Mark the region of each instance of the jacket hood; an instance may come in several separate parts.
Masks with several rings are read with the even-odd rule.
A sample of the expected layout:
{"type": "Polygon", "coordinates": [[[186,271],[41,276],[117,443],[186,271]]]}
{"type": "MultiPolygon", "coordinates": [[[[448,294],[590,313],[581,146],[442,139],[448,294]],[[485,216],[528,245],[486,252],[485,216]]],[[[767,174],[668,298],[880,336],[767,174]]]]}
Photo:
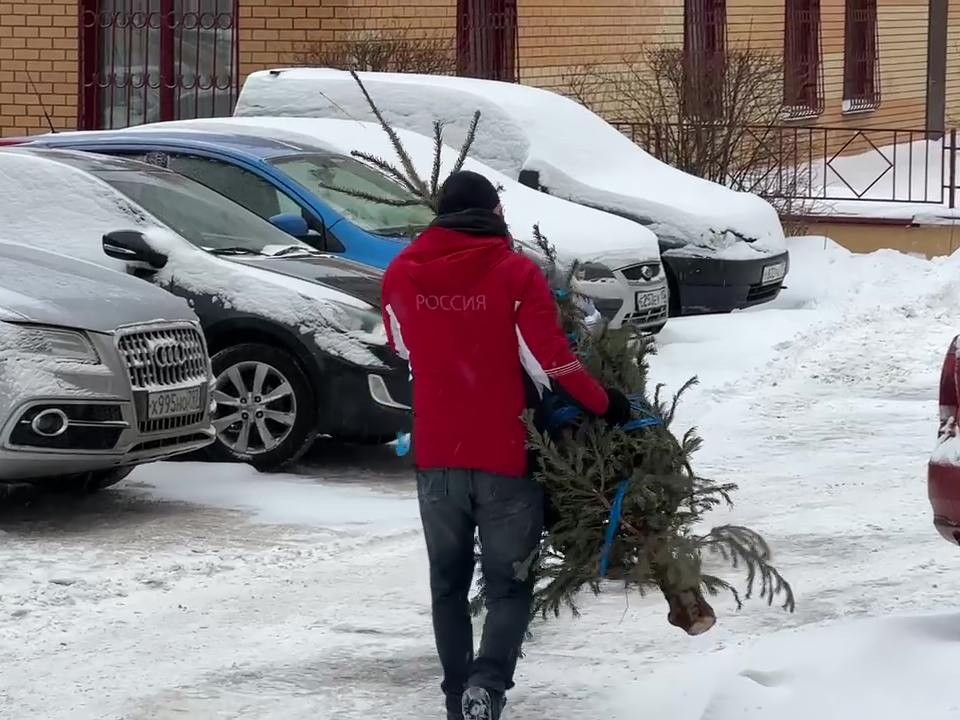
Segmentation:
{"type": "Polygon", "coordinates": [[[66,327],[99,332],[111,332],[119,327],[159,320],[196,320],[195,316],[184,301],[140,279],[90,263],[16,244],[0,243],[0,319],[66,327]]]}
{"type": "Polygon", "coordinates": [[[440,227],[430,227],[419,236],[404,253],[411,282],[418,288],[441,292],[454,291],[460,292],[467,291],[477,283],[485,273],[496,266],[512,253],[511,241],[504,237],[485,237],[475,236],[440,227]]]}

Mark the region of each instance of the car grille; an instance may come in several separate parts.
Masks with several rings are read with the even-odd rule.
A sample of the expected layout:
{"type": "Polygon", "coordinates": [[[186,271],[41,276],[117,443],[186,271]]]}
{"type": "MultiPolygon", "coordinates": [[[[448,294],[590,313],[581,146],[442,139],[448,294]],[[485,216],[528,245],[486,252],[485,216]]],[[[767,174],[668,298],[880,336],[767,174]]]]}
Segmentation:
{"type": "Polygon", "coordinates": [[[628,324],[637,325],[643,327],[653,324],[659,321],[667,321],[667,309],[663,307],[656,307],[637,312],[629,313],[624,316],[623,324],[628,324]]]}
{"type": "Polygon", "coordinates": [[[206,412],[202,411],[194,414],[149,420],[140,420],[138,424],[141,434],[150,434],[163,432],[192,426],[201,423],[204,419],[206,412]]]}
{"type": "Polygon", "coordinates": [[[207,379],[208,358],[204,338],[193,325],[176,325],[133,330],[119,336],[118,347],[125,362],[133,389],[152,389],[203,382],[207,379]]]}
{"type": "Polygon", "coordinates": [[[755,284],[750,286],[746,299],[748,303],[759,303],[768,301],[773,299],[778,295],[782,288],[782,282],[777,282],[769,285],[755,284]]]}

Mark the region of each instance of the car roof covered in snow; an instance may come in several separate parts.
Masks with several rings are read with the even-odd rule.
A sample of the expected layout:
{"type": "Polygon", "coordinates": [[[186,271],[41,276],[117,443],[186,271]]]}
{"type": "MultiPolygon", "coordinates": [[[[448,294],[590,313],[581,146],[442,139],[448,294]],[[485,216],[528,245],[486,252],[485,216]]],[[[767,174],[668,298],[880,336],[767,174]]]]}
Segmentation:
{"type": "Polygon", "coordinates": [[[49,134],[34,137],[29,145],[40,145],[45,147],[99,145],[154,145],[162,143],[174,144],[186,148],[212,150],[231,153],[264,160],[295,154],[310,153],[327,153],[331,150],[315,144],[309,144],[290,139],[280,139],[267,136],[216,130],[183,129],[168,122],[121,130],[86,132],[72,132],[49,134]]]}

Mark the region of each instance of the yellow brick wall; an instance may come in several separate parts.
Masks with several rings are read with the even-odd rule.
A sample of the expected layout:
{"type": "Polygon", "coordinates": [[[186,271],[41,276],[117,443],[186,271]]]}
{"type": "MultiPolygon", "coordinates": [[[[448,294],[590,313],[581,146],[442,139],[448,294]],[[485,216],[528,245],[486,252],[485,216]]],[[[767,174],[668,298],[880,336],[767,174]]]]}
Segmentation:
{"type": "Polygon", "coordinates": [[[948,4],[948,27],[946,77],[946,124],[948,128],[960,126],[960,0],[955,0],[948,4]]]}
{"type": "MultiPolygon", "coordinates": [[[[559,90],[577,68],[587,65],[613,68],[648,44],[681,44],[683,29],[683,0],[518,0],[521,81],[559,90]]],[[[320,48],[365,31],[378,30],[454,40],[456,0],[239,0],[240,75],[264,68],[296,63],[305,50],[320,48]]],[[[78,0],[37,0],[14,2],[0,0],[0,136],[41,131],[46,123],[25,75],[29,67],[58,129],[74,127],[77,113],[78,71],[78,0]]],[[[873,113],[842,115],[844,0],[821,0],[826,112],[815,122],[832,125],[923,128],[925,116],[927,0],[879,0],[881,106],[873,113]]],[[[729,45],[746,44],[778,50],[783,47],[783,0],[728,0],[729,45]]],[[[960,123],[960,0],[950,3],[947,122],[960,123]]]]}
{"type": "Polygon", "coordinates": [[[0,0],[0,136],[12,136],[46,131],[47,124],[36,94],[40,94],[55,127],[59,129],[73,128],[76,122],[78,87],[78,0],[35,0],[28,2],[5,2],[0,0]],[[35,93],[29,81],[28,71],[37,87],[35,93]]]}
{"type": "Polygon", "coordinates": [[[455,27],[455,0],[415,0],[402,2],[390,0],[240,0],[240,69],[243,76],[257,70],[296,63],[304,51],[322,49],[325,45],[369,31],[377,30],[400,33],[406,36],[435,37],[450,37],[452,46],[455,27]]]}

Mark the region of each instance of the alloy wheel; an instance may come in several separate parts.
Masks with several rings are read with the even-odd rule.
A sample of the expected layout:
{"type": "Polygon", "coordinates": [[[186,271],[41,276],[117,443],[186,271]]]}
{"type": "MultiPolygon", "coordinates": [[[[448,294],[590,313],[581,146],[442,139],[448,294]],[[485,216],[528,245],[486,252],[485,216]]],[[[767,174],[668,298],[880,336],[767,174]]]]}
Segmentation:
{"type": "Polygon", "coordinates": [[[253,456],[269,452],[280,446],[292,432],[297,416],[297,401],[291,382],[278,370],[269,364],[257,361],[238,362],[227,368],[216,378],[213,396],[217,404],[213,422],[219,441],[237,455],[253,456]]]}

